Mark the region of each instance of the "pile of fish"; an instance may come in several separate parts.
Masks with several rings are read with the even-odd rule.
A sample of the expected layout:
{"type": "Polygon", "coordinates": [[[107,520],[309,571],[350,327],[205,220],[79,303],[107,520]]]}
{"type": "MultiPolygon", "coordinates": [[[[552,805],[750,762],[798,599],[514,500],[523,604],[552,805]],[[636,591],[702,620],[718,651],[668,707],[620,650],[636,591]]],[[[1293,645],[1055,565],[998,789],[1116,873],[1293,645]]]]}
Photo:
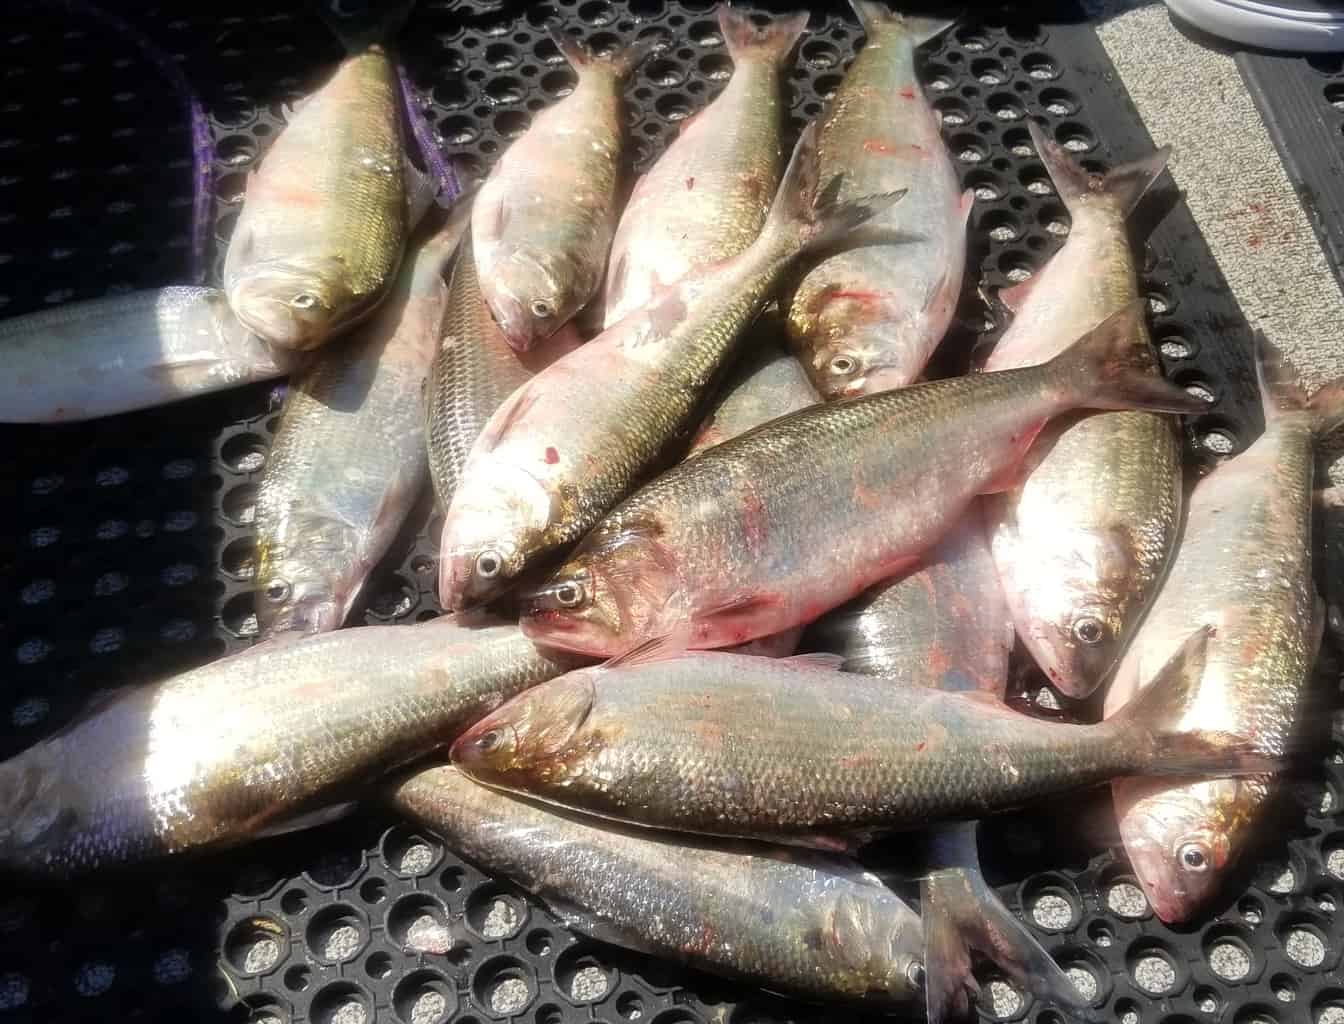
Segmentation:
{"type": "MultiPolygon", "coordinates": [[[[1312,580],[1313,445],[1344,422],[1344,381],[1307,395],[1268,347],[1262,354],[1265,434],[1186,491],[1176,418],[1206,404],[1161,377],[1145,321],[1125,218],[1165,165],[1166,152],[1098,176],[1081,168],[1034,122],[1031,138],[1072,221],[1068,241],[1034,277],[996,295],[1008,328],[978,372],[931,381],[923,375],[961,294],[971,194],[962,190],[914,71],[915,48],[949,26],[855,1],[868,40],[824,113],[785,154],[783,80],[807,17],[777,18],[765,28],[725,5],[718,16],[735,74],[642,178],[629,182],[623,86],[650,46],[599,55],[555,29],[578,83],[505,152],[479,190],[442,213],[406,155],[389,50],[367,37],[290,120],[251,179],[225,264],[224,290],[176,288],[7,321],[0,333],[12,356],[4,418],[51,421],[110,413],[288,371],[291,385],[257,496],[257,616],[265,639],[250,650],[102,703],[58,734],[0,765],[0,864],[56,877],[244,841],[327,818],[370,796],[432,826],[465,856],[529,889],[581,932],[809,999],[925,1007],[932,1022],[965,1014],[977,999],[974,953],[1077,1020],[1095,1012],[979,874],[974,821],[1088,786],[1112,785],[1122,842],[1157,914],[1169,923],[1198,919],[1248,843],[1300,724],[1324,620],[1312,580]],[[444,515],[438,586],[447,616],[414,626],[340,629],[419,493],[431,484],[444,515]],[[1015,638],[1063,696],[1082,699],[1107,686],[1103,720],[1070,725],[1022,715],[1003,704],[1015,638]],[[919,914],[857,859],[870,840],[897,831],[929,839],[919,914]],[[58,350],[82,361],[75,392],[53,395],[39,369],[58,350]]],[[[457,939],[448,928],[422,938],[425,953],[448,951],[457,939]]]]}

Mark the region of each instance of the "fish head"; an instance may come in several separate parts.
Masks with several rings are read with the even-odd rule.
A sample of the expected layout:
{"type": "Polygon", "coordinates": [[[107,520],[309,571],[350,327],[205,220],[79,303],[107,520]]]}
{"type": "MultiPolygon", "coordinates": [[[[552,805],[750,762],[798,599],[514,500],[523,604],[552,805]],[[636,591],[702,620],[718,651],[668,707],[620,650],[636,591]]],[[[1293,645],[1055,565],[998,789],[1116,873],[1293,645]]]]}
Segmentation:
{"type": "Polygon", "coordinates": [[[53,738],[0,765],[0,863],[18,867],[39,867],[47,861],[46,852],[63,848],[75,818],[62,784],[62,741],[53,738]]]}
{"type": "Polygon", "coordinates": [[[541,482],[524,470],[501,463],[482,462],[473,467],[481,472],[467,478],[471,485],[458,491],[446,515],[442,534],[439,586],[440,601],[448,611],[457,611],[493,600],[517,579],[534,555],[544,549],[545,535],[554,517],[551,494],[541,482]]]}
{"type": "Polygon", "coordinates": [[[924,346],[918,341],[920,316],[850,327],[828,338],[811,350],[807,363],[813,383],[827,401],[853,397],[910,385],[918,379],[923,368],[924,346]]]}
{"type": "Polygon", "coordinates": [[[826,955],[851,979],[849,983],[857,996],[881,1002],[894,998],[903,1001],[922,990],[924,977],[924,939],[920,918],[910,907],[894,897],[880,899],[860,898],[842,892],[828,908],[829,925],[822,937],[826,955]]]}
{"type": "Polygon", "coordinates": [[[528,691],[512,699],[462,734],[451,747],[451,760],[476,779],[510,788],[530,789],[560,781],[572,771],[575,759],[584,756],[589,746],[585,741],[585,726],[595,703],[592,669],[573,672],[528,691]]]}
{"type": "Polygon", "coordinates": [[[574,285],[579,278],[578,267],[568,266],[563,253],[543,253],[520,245],[494,265],[488,277],[482,278],[482,288],[506,341],[517,351],[524,352],[548,338],[572,318],[588,298],[574,285]]]}
{"type": "Polygon", "coordinates": [[[1243,781],[1226,779],[1176,786],[1148,781],[1126,779],[1113,784],[1121,837],[1137,878],[1157,916],[1169,925],[1192,919],[1218,890],[1249,832],[1243,781]]]}
{"type": "Polygon", "coordinates": [[[358,581],[350,571],[358,555],[360,539],[357,532],[345,523],[322,517],[294,517],[286,522],[286,529],[275,538],[264,537],[259,541],[254,605],[259,629],[263,638],[288,633],[309,634],[337,629],[343,624],[358,581]]]}
{"type": "Polygon", "coordinates": [[[1020,638],[1053,686],[1069,698],[1082,699],[1093,693],[1119,659],[1141,604],[1136,562],[1126,536],[1120,531],[1074,531],[1062,526],[1048,549],[1034,549],[1031,586],[1013,589],[1006,595],[1015,608],[1020,638]]]}
{"type": "Polygon", "coordinates": [[[674,559],[652,529],[622,527],[607,531],[600,526],[546,583],[530,592],[523,601],[521,626],[524,634],[539,644],[593,656],[613,656],[648,640],[673,633],[687,619],[683,588],[674,559]]]}
{"type": "Polygon", "coordinates": [[[359,295],[350,287],[340,265],[330,260],[256,261],[232,276],[227,289],[228,302],[238,320],[263,340],[285,349],[304,350],[316,347],[357,319],[370,308],[367,298],[359,295]]]}

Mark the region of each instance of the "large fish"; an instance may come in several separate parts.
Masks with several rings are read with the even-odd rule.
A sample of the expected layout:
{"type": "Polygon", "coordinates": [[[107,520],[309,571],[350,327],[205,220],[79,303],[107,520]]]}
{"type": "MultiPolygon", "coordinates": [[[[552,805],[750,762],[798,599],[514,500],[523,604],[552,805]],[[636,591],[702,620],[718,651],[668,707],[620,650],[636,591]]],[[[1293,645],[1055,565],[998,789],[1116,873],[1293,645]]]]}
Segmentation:
{"type": "Polygon", "coordinates": [[[496,412],[473,449],[445,521],[440,566],[440,599],[449,610],[492,598],[527,568],[577,540],[630,489],[679,435],[689,431],[705,397],[783,270],[803,251],[848,230],[893,197],[875,197],[838,204],[829,201],[834,188],[817,188],[812,130],[805,129],[759,238],[736,257],[692,272],[650,304],[532,378],[496,412]]]}
{"type": "Polygon", "coordinates": [[[622,91],[629,74],[658,43],[649,39],[607,56],[598,56],[556,26],[550,36],[579,76],[575,89],[560,102],[538,114],[529,129],[501,156],[480,190],[473,212],[472,229],[476,266],[482,292],[510,345],[523,351],[552,335],[590,301],[600,286],[618,214],[618,191],[625,155],[625,115],[622,91]]]}
{"type": "MultiPolygon", "coordinates": [[[[1344,380],[1331,383],[1310,397],[1284,377],[1262,385],[1267,429],[1245,452],[1215,468],[1192,492],[1181,543],[1151,610],[1122,659],[1107,697],[1108,712],[1151,681],[1154,668],[1193,631],[1211,630],[1206,659],[1193,667],[1198,695],[1186,721],[1251,735],[1264,753],[1283,756],[1306,707],[1306,689],[1323,630],[1324,609],[1312,579],[1312,500],[1314,441],[1344,425],[1344,380]]],[[[1185,922],[1207,905],[1256,833],[1271,782],[1269,778],[1216,779],[1179,786],[1152,786],[1126,780],[1113,787],[1122,840],[1156,915],[1166,922],[1185,922]]]]}
{"type": "Polygon", "coordinates": [[[681,279],[691,268],[724,260],[744,250],[758,236],[778,184],[782,161],[783,77],[808,16],[801,14],[775,20],[766,28],[757,28],[746,13],[732,10],[725,4],[718,9],[719,28],[735,66],[733,76],[721,94],[683,127],[677,139],[637,183],[621,217],[612,246],[605,295],[605,326],[609,327],[656,298],[662,288],[681,279]]]}
{"type": "Polygon", "coordinates": [[[617,654],[670,629],[669,618],[690,620],[690,647],[725,647],[801,625],[908,567],[958,520],[975,495],[1008,486],[1034,436],[1051,417],[1076,408],[1141,407],[1174,411],[1201,411],[1207,404],[1137,365],[1129,336],[1139,312],[1132,307],[1111,319],[1045,366],[941,381],[803,409],[708,450],[659,476],[608,514],[545,585],[528,597],[523,628],[546,642],[593,653],[617,654]]]}
{"type": "Polygon", "coordinates": [[[0,765],[0,866],[37,873],[65,875],[202,847],[233,844],[349,797],[352,788],[447,745],[461,728],[514,694],[574,666],[573,659],[539,652],[512,624],[471,628],[443,619],[409,627],[377,626],[267,643],[167,680],[114,696],[63,730],[0,765]]]}
{"type": "Polygon", "coordinates": [[[906,200],[868,224],[846,249],[812,268],[796,289],[787,308],[791,337],[818,390],[828,399],[870,393],[915,382],[946,331],[958,299],[965,259],[966,229],[974,194],[961,189],[953,162],[942,141],[938,116],[926,99],[915,73],[915,47],[945,31],[952,21],[902,16],[873,1],[851,0],[868,39],[822,117],[820,145],[822,175],[844,174],[843,195],[908,188],[906,200]]]}
{"type": "MultiPolygon", "coordinates": [[[[1028,455],[1023,481],[989,502],[991,546],[1022,641],[1055,687],[1070,697],[1087,697],[1114,665],[1152,597],[1176,540],[1180,517],[1182,478],[1179,437],[1173,422],[1144,412],[1120,412],[1101,416],[1063,418],[1045,429],[1028,455]]],[[[1073,221],[1067,242],[1036,275],[999,296],[1017,314],[985,365],[996,370],[1042,363],[1059,353],[1073,338],[1133,302],[1140,293],[1124,218],[1165,165],[1167,150],[1099,177],[1082,169],[1031,121],[1032,138],[1073,221]]],[[[1156,376],[1159,366],[1144,322],[1136,321],[1130,340],[1134,352],[1156,376]]]]}
{"type": "Polygon", "coordinates": [[[925,828],[929,823],[974,818],[1125,775],[1260,771],[1273,761],[1248,753],[1250,744],[1237,735],[1192,729],[1185,719],[1195,693],[1181,669],[1198,651],[1182,651],[1172,659],[1170,676],[1142,694],[1125,711],[1098,725],[1062,725],[1020,715],[997,703],[843,672],[802,659],[769,659],[719,652],[695,652],[666,660],[627,659],[576,672],[516,698],[463,733],[451,748],[454,762],[479,781],[591,813],[659,828],[832,846],[887,830],[925,828]]]}
{"type": "Polygon", "coordinates": [[[456,491],[469,451],[491,417],[508,396],[545,366],[576,348],[583,341],[572,323],[566,324],[545,346],[530,352],[516,352],[507,342],[480,295],[469,231],[454,257],[443,327],[429,374],[426,393],[426,429],[431,477],[440,508],[447,509],[456,491]]]}
{"type": "MultiPolygon", "coordinates": [[[[964,520],[910,572],[875,588],[819,621],[813,629],[823,648],[841,655],[843,670],[882,677],[903,686],[931,686],[939,690],[1003,700],[1013,642],[1011,620],[988,546],[978,505],[973,505],[964,520]]],[[[972,950],[990,958],[1017,985],[1077,1016],[1090,1017],[1090,1009],[1065,974],[987,883],[979,867],[976,823],[970,822],[941,827],[930,844],[935,862],[922,880],[921,908],[925,923],[926,1006],[931,1024],[968,1013],[978,1000],[979,985],[973,973],[972,950]]]]}
{"type": "Polygon", "coordinates": [[[357,333],[333,346],[292,381],[257,494],[257,616],[264,635],[288,631],[315,632],[338,628],[345,620],[369,572],[385,552],[424,485],[427,472],[422,387],[436,347],[447,301],[442,272],[465,226],[465,217],[459,210],[429,236],[402,269],[391,298],[357,333]]]}
{"type": "Polygon", "coordinates": [[[272,349],[246,329],[230,312],[223,293],[213,288],[174,286],[67,304],[0,321],[0,349],[4,353],[5,371],[0,380],[0,422],[51,423],[84,420],[152,407],[186,398],[281,376],[295,363],[291,353],[272,349]]]}
{"type": "MultiPolygon", "coordinates": [[[[551,810],[481,787],[451,767],[437,767],[416,774],[392,788],[391,804],[440,833],[452,848],[489,870],[512,880],[544,901],[570,927],[593,937],[776,990],[814,999],[909,1005],[920,997],[922,937],[918,916],[889,889],[851,860],[803,855],[747,844],[721,848],[612,826],[551,810]]],[[[428,952],[447,952],[455,942],[446,928],[427,930],[416,945],[428,952]]]]}
{"type": "MultiPolygon", "coordinates": [[[[326,84],[299,105],[248,181],[243,205],[229,244],[224,267],[224,287],[237,318],[265,340],[285,348],[310,349],[349,328],[376,308],[394,280],[407,237],[431,198],[431,186],[406,158],[403,147],[397,72],[385,47],[364,37],[342,36],[352,52],[326,84]]],[[[409,4],[399,4],[380,28],[382,35],[400,26],[409,4]]]]}

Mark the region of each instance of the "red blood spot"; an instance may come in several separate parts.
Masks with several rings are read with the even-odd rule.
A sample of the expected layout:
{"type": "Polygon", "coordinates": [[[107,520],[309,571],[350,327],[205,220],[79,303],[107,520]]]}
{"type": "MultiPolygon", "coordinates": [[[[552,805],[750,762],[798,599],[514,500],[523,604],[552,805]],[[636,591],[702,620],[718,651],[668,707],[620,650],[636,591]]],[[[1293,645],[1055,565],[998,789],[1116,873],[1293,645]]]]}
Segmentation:
{"type": "Polygon", "coordinates": [[[744,496],[743,507],[743,524],[744,532],[748,545],[753,551],[759,550],[765,538],[766,530],[765,507],[759,496],[753,491],[744,496]]]}
{"type": "Polygon", "coordinates": [[[909,99],[915,99],[915,92],[913,88],[908,86],[899,90],[899,94],[902,98],[909,99]]]}
{"type": "Polygon", "coordinates": [[[896,152],[897,147],[880,139],[870,139],[864,141],[863,148],[865,151],[885,155],[890,155],[896,152]]]}
{"type": "Polygon", "coordinates": [[[1259,235],[1252,235],[1248,237],[1248,243],[1250,247],[1254,249],[1260,247],[1263,240],[1259,235]]]}
{"type": "Polygon", "coordinates": [[[916,745],[915,751],[918,753],[922,753],[925,750],[927,745],[927,741],[922,741],[916,745]]]}
{"type": "Polygon", "coordinates": [[[879,302],[886,298],[886,294],[881,292],[838,289],[834,289],[827,294],[827,301],[846,299],[864,303],[874,303],[879,302]]]}
{"type": "Polygon", "coordinates": [[[557,449],[553,447],[547,447],[545,454],[545,460],[548,465],[554,465],[558,463],[559,459],[559,455],[557,449]]]}
{"type": "Polygon", "coordinates": [[[695,178],[693,176],[685,178],[685,184],[688,191],[693,190],[695,182],[695,178]]]}

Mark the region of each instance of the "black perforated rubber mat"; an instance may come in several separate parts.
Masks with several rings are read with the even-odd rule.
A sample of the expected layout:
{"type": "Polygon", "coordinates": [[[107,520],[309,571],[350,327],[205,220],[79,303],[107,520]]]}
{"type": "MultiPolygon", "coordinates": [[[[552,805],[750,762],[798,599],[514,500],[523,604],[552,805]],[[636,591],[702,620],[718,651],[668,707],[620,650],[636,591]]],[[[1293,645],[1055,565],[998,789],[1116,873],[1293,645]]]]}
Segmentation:
{"type": "MultiPolygon", "coordinates": [[[[459,859],[431,836],[368,811],[335,826],[52,890],[0,879],[0,1020],[224,1020],[337,1024],[470,1022],[695,1024],[854,1019],[850,1013],[794,1005],[572,936],[538,905],[459,859]],[[450,957],[419,959],[402,952],[406,934],[421,918],[464,920],[470,944],[450,957]]],[[[252,641],[252,504],[281,392],[264,386],[92,424],[0,430],[0,657],[0,754],[8,755],[58,727],[99,690],[158,677],[245,647],[252,641]]],[[[1230,888],[1216,918],[1178,932],[1156,921],[1110,842],[1106,795],[986,826],[981,841],[991,879],[1109,1017],[1130,1024],[1344,1022],[1344,985],[1336,973],[1344,928],[1344,829],[1336,810],[1344,789],[1344,731],[1336,732],[1317,766],[1286,786],[1280,819],[1266,824],[1264,849],[1230,888]]],[[[8,10],[0,42],[0,316],[184,277],[188,258],[191,171],[185,105],[137,51],[62,7],[8,10]]],[[[979,268],[991,285],[1022,277],[1060,245],[1069,222],[1028,142],[1024,116],[1035,116],[1098,169],[1145,154],[1151,146],[1092,33],[1064,10],[1048,25],[975,17],[927,49],[921,73],[965,182],[977,192],[967,299],[940,361],[951,367],[964,357],[984,316],[970,296],[979,268]]],[[[672,45],[636,75],[629,93],[637,165],[646,167],[687,116],[713,97],[731,71],[709,2],[569,0],[549,4],[424,3],[400,38],[401,52],[447,146],[479,173],[573,78],[540,28],[558,16],[601,46],[656,32],[672,45]]],[[[342,52],[318,20],[289,5],[240,0],[227,4],[119,7],[183,68],[212,116],[218,266],[248,172],[282,124],[282,105],[318,85],[342,52]]],[[[1240,449],[1259,431],[1246,326],[1169,180],[1141,207],[1145,277],[1165,371],[1217,400],[1188,430],[1193,463],[1240,449]]],[[[377,573],[354,620],[407,622],[437,613],[427,503],[377,573]]],[[[851,16],[815,13],[790,79],[793,126],[818,113],[860,40],[851,16]]],[[[996,984],[986,1013],[1000,1020],[1060,1021],[996,984]]],[[[1036,701],[1041,682],[1027,676],[1020,688],[1036,701]]]]}

